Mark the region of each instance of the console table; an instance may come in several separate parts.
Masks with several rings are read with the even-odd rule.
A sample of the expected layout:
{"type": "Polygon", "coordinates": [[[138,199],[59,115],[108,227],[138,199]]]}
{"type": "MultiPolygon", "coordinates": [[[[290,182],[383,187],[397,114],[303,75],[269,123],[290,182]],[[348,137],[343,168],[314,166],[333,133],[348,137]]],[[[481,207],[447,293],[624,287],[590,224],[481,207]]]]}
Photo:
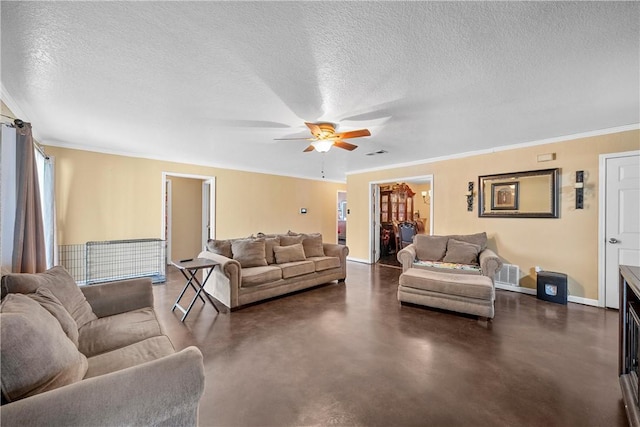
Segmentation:
{"type": "Polygon", "coordinates": [[[639,362],[640,358],[640,267],[621,265],[619,269],[620,275],[619,345],[619,379],[628,420],[631,426],[640,426],[639,362]]]}

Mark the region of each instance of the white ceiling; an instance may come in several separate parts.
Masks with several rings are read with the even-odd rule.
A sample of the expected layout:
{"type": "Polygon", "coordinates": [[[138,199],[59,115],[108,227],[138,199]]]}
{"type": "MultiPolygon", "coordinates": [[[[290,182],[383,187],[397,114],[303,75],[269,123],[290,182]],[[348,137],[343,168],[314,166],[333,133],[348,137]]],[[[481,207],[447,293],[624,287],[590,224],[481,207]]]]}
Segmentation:
{"type": "Polygon", "coordinates": [[[320,179],[323,162],[326,179],[341,180],[350,172],[640,123],[640,2],[54,2],[1,2],[1,81],[6,103],[33,123],[35,136],[45,144],[320,179]],[[353,153],[334,148],[328,153],[302,153],[308,141],[274,141],[273,138],[309,135],[303,121],[339,122],[341,131],[369,127],[372,137],[348,140],[360,146],[353,153]],[[389,154],[369,156],[365,153],[383,149],[389,154]]]}

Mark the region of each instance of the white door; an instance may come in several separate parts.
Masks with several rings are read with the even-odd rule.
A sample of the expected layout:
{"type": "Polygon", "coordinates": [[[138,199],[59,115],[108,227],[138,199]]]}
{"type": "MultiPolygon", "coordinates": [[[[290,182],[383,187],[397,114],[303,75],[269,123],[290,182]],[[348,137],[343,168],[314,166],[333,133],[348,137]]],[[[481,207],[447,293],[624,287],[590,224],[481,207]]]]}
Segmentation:
{"type": "Polygon", "coordinates": [[[635,155],[607,158],[605,165],[605,175],[606,179],[605,188],[605,266],[605,307],[619,308],[619,265],[627,265],[640,266],[640,155],[635,155]]]}
{"type": "Polygon", "coordinates": [[[372,257],[372,263],[378,262],[380,258],[380,215],[381,217],[380,208],[380,186],[376,184],[372,186],[372,219],[371,224],[373,224],[373,233],[370,234],[373,236],[373,240],[371,243],[371,247],[373,252],[372,257]]]}
{"type": "Polygon", "coordinates": [[[211,188],[210,190],[211,183],[208,181],[203,181],[202,184],[202,234],[201,251],[207,246],[207,241],[211,238],[210,209],[210,200],[211,188]]]}

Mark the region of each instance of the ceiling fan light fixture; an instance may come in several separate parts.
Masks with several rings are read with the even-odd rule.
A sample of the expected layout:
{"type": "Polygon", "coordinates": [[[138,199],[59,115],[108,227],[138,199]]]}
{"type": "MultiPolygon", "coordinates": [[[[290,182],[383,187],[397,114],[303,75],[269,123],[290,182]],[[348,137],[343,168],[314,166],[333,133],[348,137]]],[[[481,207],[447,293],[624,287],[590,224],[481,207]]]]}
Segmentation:
{"type": "Polygon", "coordinates": [[[317,140],[319,141],[315,141],[310,145],[313,145],[316,150],[317,151],[322,153],[324,152],[328,152],[333,145],[333,141],[331,140],[317,140]]]}

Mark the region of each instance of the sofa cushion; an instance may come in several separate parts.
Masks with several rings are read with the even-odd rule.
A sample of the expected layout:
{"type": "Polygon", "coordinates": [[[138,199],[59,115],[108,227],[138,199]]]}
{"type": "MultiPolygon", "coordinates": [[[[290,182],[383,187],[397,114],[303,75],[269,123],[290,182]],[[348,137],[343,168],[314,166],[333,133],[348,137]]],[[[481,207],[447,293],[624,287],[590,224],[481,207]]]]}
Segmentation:
{"type": "Polygon", "coordinates": [[[306,258],[302,243],[299,243],[288,246],[278,246],[274,247],[274,251],[275,259],[277,264],[281,264],[300,261],[304,261],[306,258]]]}
{"type": "Polygon", "coordinates": [[[306,261],[288,262],[290,263],[280,264],[280,268],[282,269],[282,275],[283,279],[299,276],[315,272],[315,265],[313,261],[309,260],[304,260],[306,261]]]}
{"type": "Polygon", "coordinates": [[[175,349],[167,336],[162,335],[154,337],[114,350],[98,355],[92,357],[88,359],[88,367],[85,378],[95,377],[145,363],[175,353],[175,349]]]}
{"type": "Polygon", "coordinates": [[[243,268],[241,271],[241,287],[250,287],[262,284],[276,281],[282,279],[282,269],[277,266],[262,266],[258,267],[243,268]]]}
{"type": "Polygon", "coordinates": [[[312,257],[308,259],[314,262],[315,266],[315,271],[322,271],[334,268],[340,268],[340,259],[336,257],[329,257],[323,256],[321,257],[312,257]]]}
{"type": "Polygon", "coordinates": [[[232,247],[233,259],[237,260],[243,268],[268,265],[266,259],[265,239],[240,239],[232,241],[232,247]]]}
{"type": "Polygon", "coordinates": [[[485,249],[487,245],[487,236],[485,231],[480,233],[465,235],[452,235],[448,236],[449,238],[473,244],[479,246],[481,251],[485,249]]]}
{"type": "Polygon", "coordinates": [[[155,336],[162,335],[154,310],[150,307],[145,308],[136,310],[111,316],[100,318],[80,328],[79,333],[79,350],[88,357],[127,346],[133,343],[155,336]]]}
{"type": "Polygon", "coordinates": [[[421,269],[410,268],[405,272],[400,275],[399,282],[400,286],[434,292],[442,294],[492,301],[495,299],[495,292],[492,280],[486,276],[478,275],[469,275],[446,272],[437,272],[421,269]]]}
{"type": "Polygon", "coordinates": [[[77,348],[79,334],[77,325],[75,321],[67,311],[59,300],[53,295],[49,289],[41,287],[31,294],[26,294],[27,296],[37,302],[58,320],[63,330],[67,336],[74,344],[77,348]]]}
{"type": "Polygon", "coordinates": [[[8,401],[13,401],[80,381],[84,377],[88,366],[86,357],[81,354],[64,332],[58,321],[36,301],[23,294],[10,293],[4,299],[0,307],[0,339],[2,343],[2,356],[0,360],[1,387],[4,398],[8,401]]]}
{"type": "Polygon", "coordinates": [[[275,259],[274,252],[273,248],[280,245],[280,238],[277,236],[273,237],[264,237],[265,243],[265,257],[268,264],[273,264],[276,262],[275,259]]]}
{"type": "Polygon", "coordinates": [[[224,256],[228,258],[232,258],[232,246],[230,240],[213,240],[211,239],[207,241],[207,248],[210,252],[218,254],[224,256]]]}
{"type": "Polygon", "coordinates": [[[39,287],[47,287],[63,305],[76,322],[78,329],[97,318],[86,299],[74,280],[62,266],[56,266],[42,273],[30,274],[22,273],[10,274],[2,277],[2,295],[4,296],[7,292],[12,293],[24,293],[22,294],[34,293],[39,287]]]}
{"type": "Polygon", "coordinates": [[[313,257],[319,257],[324,256],[322,234],[318,233],[308,234],[303,235],[303,245],[305,256],[306,258],[313,257]]]}
{"type": "Polygon", "coordinates": [[[443,262],[475,265],[479,265],[478,260],[478,255],[480,251],[480,246],[470,243],[464,241],[460,241],[450,238],[447,245],[447,251],[445,256],[443,262]]]}
{"type": "Polygon", "coordinates": [[[419,234],[414,236],[414,244],[417,260],[441,261],[444,257],[447,249],[448,236],[441,236],[421,235],[419,234]]]}
{"type": "Polygon", "coordinates": [[[304,236],[300,235],[280,235],[280,246],[288,246],[296,244],[302,244],[303,242],[304,236]]]}

